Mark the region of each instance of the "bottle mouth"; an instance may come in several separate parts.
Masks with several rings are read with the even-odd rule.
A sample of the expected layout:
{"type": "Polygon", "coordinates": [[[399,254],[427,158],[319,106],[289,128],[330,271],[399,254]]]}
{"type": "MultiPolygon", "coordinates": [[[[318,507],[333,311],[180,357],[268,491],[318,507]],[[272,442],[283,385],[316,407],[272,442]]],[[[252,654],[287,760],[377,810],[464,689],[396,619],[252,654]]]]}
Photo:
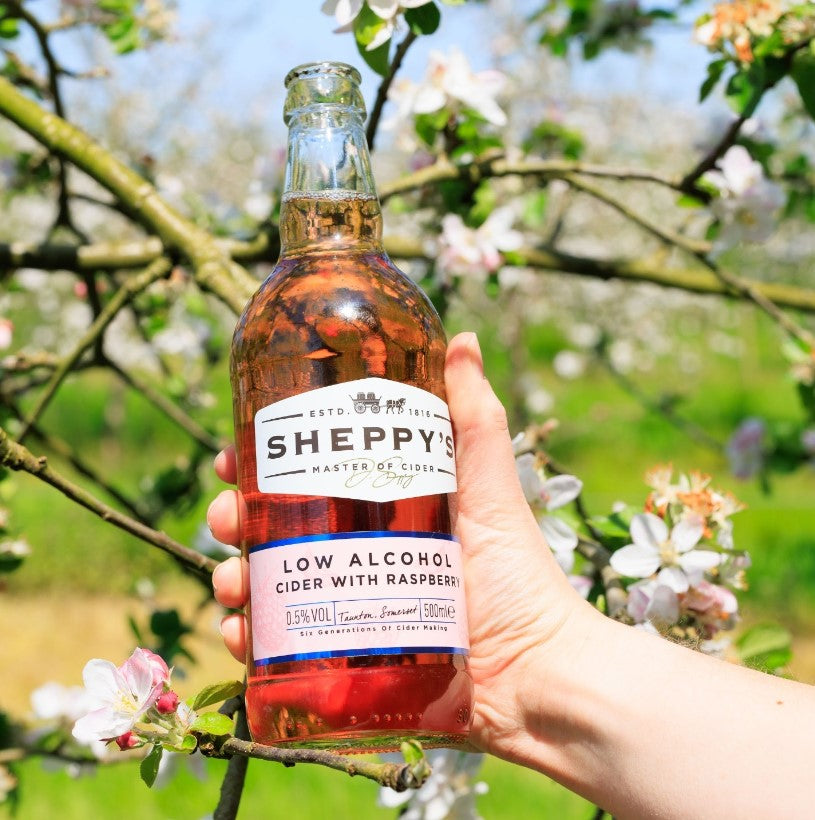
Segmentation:
{"type": "Polygon", "coordinates": [[[296,67],[289,72],[285,79],[287,94],[284,109],[284,122],[290,124],[291,120],[297,113],[326,107],[343,108],[350,113],[364,117],[365,113],[365,104],[360,89],[360,73],[352,66],[344,63],[325,61],[304,64],[296,67]]]}
{"type": "Polygon", "coordinates": [[[329,61],[307,63],[297,66],[289,71],[284,80],[284,86],[288,89],[291,83],[297,80],[314,78],[327,75],[333,75],[347,79],[358,86],[362,80],[358,70],[349,64],[329,61]]]}

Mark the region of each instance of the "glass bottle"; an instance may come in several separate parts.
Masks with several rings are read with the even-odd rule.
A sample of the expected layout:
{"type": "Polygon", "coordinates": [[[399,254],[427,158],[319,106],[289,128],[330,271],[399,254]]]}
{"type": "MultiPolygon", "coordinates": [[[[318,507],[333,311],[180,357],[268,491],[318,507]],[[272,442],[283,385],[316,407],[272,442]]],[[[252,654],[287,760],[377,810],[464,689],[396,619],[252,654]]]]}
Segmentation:
{"type": "Polygon", "coordinates": [[[429,746],[452,746],[465,741],[471,721],[472,696],[459,543],[452,538],[447,495],[455,490],[454,452],[443,378],[446,343],[441,321],[426,296],[388,260],[381,242],[382,222],[363,128],[364,106],[355,68],[328,62],[303,65],[288,73],[284,118],[290,128],[285,186],[280,215],[281,256],[275,268],[246,307],[234,334],[231,362],[243,555],[249,566],[247,718],[253,738],[261,743],[355,752],[399,749],[400,739],[412,737],[429,746]]]}

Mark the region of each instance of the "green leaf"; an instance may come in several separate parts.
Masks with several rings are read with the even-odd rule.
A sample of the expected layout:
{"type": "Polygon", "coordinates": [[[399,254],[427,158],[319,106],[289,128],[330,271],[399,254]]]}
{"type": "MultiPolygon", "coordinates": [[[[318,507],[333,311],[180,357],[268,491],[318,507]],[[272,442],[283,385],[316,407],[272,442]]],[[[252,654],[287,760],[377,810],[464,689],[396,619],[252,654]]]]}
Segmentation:
{"type": "Polygon", "coordinates": [[[162,746],[157,743],[142,761],[140,767],[140,774],[143,781],[148,787],[152,787],[155,781],[158,771],[163,752],[162,746]]]}
{"type": "Polygon", "coordinates": [[[4,17],[0,22],[0,38],[8,39],[12,39],[18,36],[19,32],[19,22],[17,18],[13,17],[4,17]]]}
{"type": "Polygon", "coordinates": [[[804,106],[811,118],[815,119],[815,54],[804,52],[800,52],[794,59],[791,72],[791,76],[797,87],[804,106]]]}
{"type": "Polygon", "coordinates": [[[441,19],[441,15],[439,10],[435,3],[431,2],[415,8],[410,8],[405,11],[404,17],[414,34],[419,35],[429,35],[433,33],[438,29],[441,19]]]}
{"type": "Polygon", "coordinates": [[[698,198],[687,194],[680,195],[676,201],[676,206],[684,208],[698,208],[704,206],[704,202],[698,198]]]}
{"type": "Polygon", "coordinates": [[[741,661],[751,667],[771,671],[784,666],[789,662],[792,656],[791,643],[791,634],[782,626],[775,624],[764,624],[755,626],[744,633],[735,643],[741,661]]]}
{"type": "Polygon", "coordinates": [[[378,16],[365,4],[354,21],[354,35],[359,53],[371,69],[382,76],[387,75],[389,68],[389,61],[390,39],[370,52],[367,47],[372,43],[375,37],[387,23],[378,16]]]}
{"type": "Polygon", "coordinates": [[[746,70],[738,70],[730,79],[726,88],[726,98],[731,107],[740,115],[750,115],[755,108],[763,92],[765,84],[765,71],[763,65],[759,63],[754,63],[746,70]]]}
{"type": "Polygon", "coordinates": [[[410,765],[414,765],[425,759],[424,751],[421,745],[418,741],[412,739],[401,742],[400,749],[406,763],[410,765]]]}
{"type": "Polygon", "coordinates": [[[194,731],[214,735],[227,735],[232,733],[234,726],[232,719],[218,712],[208,712],[198,716],[198,717],[192,724],[190,728],[194,731]]]}
{"type": "Polygon", "coordinates": [[[450,116],[448,111],[443,107],[439,111],[427,114],[419,114],[414,119],[414,127],[417,134],[427,146],[431,147],[434,145],[437,136],[446,126],[450,116]]]}
{"type": "Polygon", "coordinates": [[[242,682],[235,680],[231,680],[208,686],[204,688],[191,698],[186,700],[191,709],[196,711],[210,705],[224,701],[231,697],[241,694],[244,690],[244,686],[242,682]]]}
{"type": "Polygon", "coordinates": [[[718,82],[722,75],[729,61],[725,59],[719,59],[710,63],[707,70],[707,76],[700,89],[699,102],[704,101],[718,82]]]}
{"type": "Polygon", "coordinates": [[[478,227],[483,224],[495,208],[497,204],[497,199],[493,188],[488,181],[483,181],[476,189],[473,196],[474,204],[470,209],[468,223],[474,227],[478,227]]]}

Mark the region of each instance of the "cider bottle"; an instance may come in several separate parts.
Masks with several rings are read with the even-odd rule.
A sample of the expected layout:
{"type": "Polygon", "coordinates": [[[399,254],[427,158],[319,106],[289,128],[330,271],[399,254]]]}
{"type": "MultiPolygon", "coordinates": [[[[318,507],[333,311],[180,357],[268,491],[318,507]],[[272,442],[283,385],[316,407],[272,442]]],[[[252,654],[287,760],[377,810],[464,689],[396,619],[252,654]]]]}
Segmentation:
{"type": "Polygon", "coordinates": [[[443,377],[446,342],[442,323],[425,294],[388,259],[381,242],[382,223],[363,127],[364,109],[357,70],[347,65],[325,62],[300,66],[287,74],[284,118],[289,127],[287,167],[280,217],[281,254],[276,267],[247,305],[234,334],[231,361],[243,555],[249,571],[246,709],[252,738],[260,743],[353,752],[397,750],[402,739],[415,738],[427,746],[456,746],[466,739],[472,716],[472,683],[468,668],[468,641],[460,545],[451,533],[449,495],[456,490],[454,447],[443,377]]]}

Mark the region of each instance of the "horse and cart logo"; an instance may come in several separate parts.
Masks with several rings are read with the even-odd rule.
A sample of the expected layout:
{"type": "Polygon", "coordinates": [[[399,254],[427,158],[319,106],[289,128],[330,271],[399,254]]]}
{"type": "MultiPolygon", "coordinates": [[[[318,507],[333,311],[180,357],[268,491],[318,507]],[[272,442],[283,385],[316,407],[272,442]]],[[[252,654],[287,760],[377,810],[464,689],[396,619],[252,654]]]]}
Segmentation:
{"type": "MultiPolygon", "coordinates": [[[[381,412],[381,397],[376,397],[374,392],[358,392],[356,397],[349,396],[353,403],[354,410],[359,414],[364,414],[369,408],[372,413],[377,414],[381,412]]],[[[387,399],[385,406],[386,413],[404,413],[405,398],[399,399],[387,399]]]]}

